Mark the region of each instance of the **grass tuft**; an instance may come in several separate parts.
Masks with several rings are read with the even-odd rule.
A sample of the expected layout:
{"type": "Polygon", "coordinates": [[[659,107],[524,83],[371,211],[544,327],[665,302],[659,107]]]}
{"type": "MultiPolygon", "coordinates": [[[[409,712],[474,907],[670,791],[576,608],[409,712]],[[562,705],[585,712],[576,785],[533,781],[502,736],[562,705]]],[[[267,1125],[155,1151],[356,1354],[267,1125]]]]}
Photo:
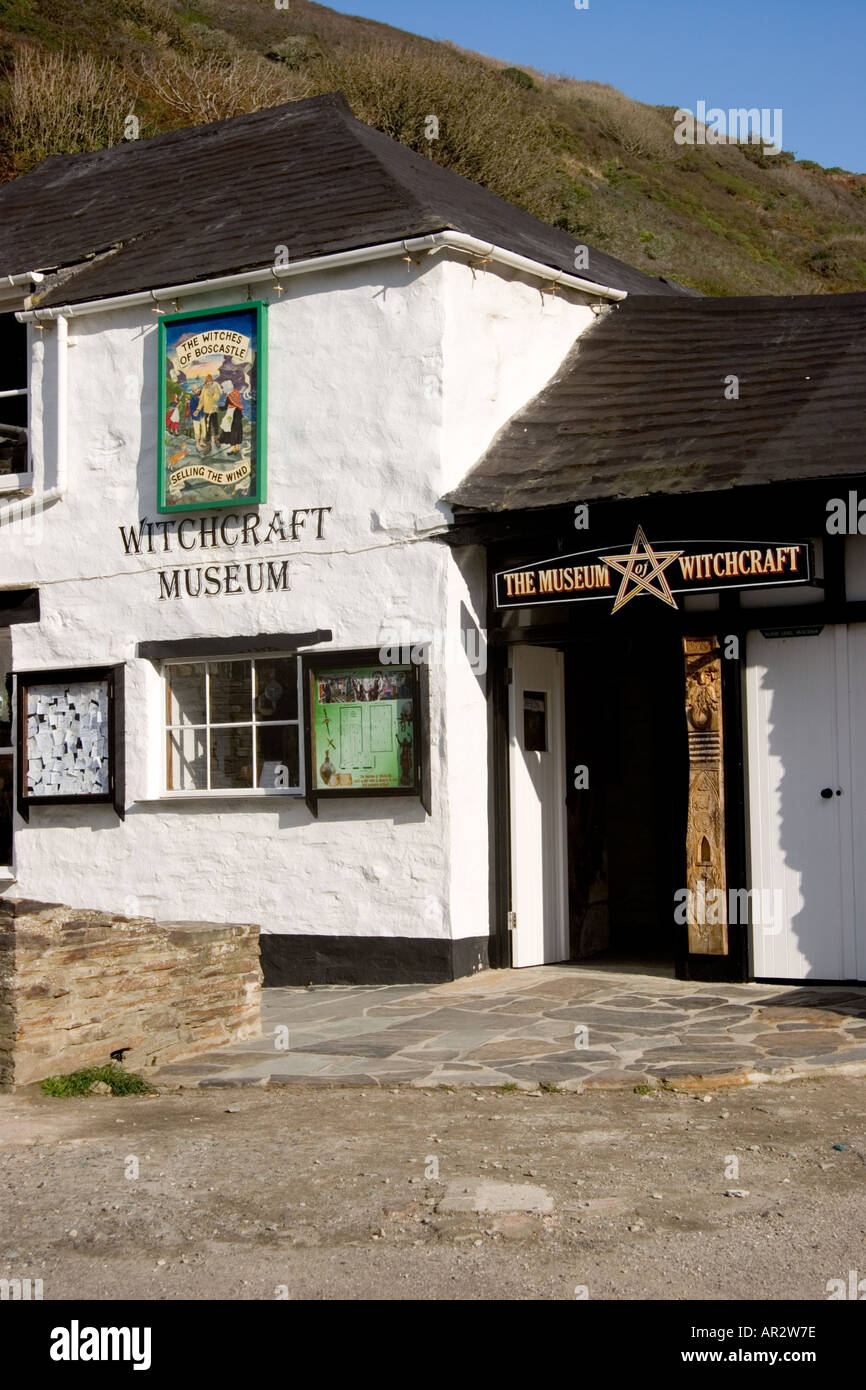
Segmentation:
{"type": "Polygon", "coordinates": [[[100,1082],[108,1086],[112,1095],[146,1094],[151,1089],[139,1073],[129,1072],[113,1062],[105,1065],[81,1069],[72,1073],[45,1078],[40,1083],[41,1091],[47,1095],[62,1098],[88,1095],[95,1084],[100,1082]]]}

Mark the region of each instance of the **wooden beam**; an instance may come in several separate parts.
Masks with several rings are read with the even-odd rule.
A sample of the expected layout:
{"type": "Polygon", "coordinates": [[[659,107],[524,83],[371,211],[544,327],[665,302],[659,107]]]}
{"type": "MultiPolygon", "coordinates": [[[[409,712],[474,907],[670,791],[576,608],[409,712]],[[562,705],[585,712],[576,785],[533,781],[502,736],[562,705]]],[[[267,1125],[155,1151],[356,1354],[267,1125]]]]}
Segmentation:
{"type": "Polygon", "coordinates": [[[688,737],[689,769],[688,815],[686,836],[687,916],[689,953],[708,955],[728,955],[725,839],[721,656],[717,639],[713,636],[684,637],[683,641],[686,682],[685,700],[688,737]]]}

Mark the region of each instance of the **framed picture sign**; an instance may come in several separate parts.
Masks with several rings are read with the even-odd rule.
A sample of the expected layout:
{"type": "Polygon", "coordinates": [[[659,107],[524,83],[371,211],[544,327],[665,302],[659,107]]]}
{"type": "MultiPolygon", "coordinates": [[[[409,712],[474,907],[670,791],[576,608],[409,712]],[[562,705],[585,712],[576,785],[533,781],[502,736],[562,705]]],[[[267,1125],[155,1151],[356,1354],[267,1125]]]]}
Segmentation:
{"type": "Polygon", "coordinates": [[[266,499],[266,304],[254,301],[240,305],[168,315],[159,320],[158,481],[158,511],[168,513],[259,503],[266,499]]]}
{"type": "Polygon", "coordinates": [[[31,807],[39,805],[112,804],[122,819],[124,812],[122,765],[122,668],[101,667],[18,673],[16,677],[18,705],[17,738],[17,804],[22,818],[28,821],[31,807]]]}
{"type": "Polygon", "coordinates": [[[376,649],[304,657],[304,680],[308,802],[314,808],[319,799],[365,796],[418,796],[429,812],[426,770],[428,756],[426,666],[382,664],[376,649]]]}

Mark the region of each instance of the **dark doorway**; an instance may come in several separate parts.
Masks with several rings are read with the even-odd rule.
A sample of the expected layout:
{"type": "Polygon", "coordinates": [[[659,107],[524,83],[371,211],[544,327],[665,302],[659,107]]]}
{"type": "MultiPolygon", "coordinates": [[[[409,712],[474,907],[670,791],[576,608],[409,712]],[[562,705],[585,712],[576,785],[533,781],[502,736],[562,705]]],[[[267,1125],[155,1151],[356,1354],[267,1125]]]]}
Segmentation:
{"type": "Polygon", "coordinates": [[[570,778],[568,815],[571,942],[572,958],[602,957],[621,964],[665,965],[673,969],[678,942],[674,920],[674,891],[685,882],[685,841],[688,783],[682,646],[677,630],[623,631],[587,638],[569,650],[566,663],[566,709],[570,778]],[[583,776],[587,786],[574,785],[583,776]]]}

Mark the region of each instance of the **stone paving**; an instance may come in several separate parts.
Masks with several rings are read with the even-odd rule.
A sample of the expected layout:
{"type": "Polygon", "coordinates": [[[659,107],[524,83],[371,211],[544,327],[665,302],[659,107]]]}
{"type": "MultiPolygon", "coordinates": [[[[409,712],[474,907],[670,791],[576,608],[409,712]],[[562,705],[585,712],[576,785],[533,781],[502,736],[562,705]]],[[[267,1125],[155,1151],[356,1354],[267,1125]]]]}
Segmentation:
{"type": "Polygon", "coordinates": [[[701,1081],[716,1085],[818,1074],[841,1066],[866,1074],[866,986],[695,985],[659,972],[644,974],[586,966],[564,965],[485,973],[438,986],[322,987],[268,989],[263,992],[262,1037],[159,1069],[156,1075],[161,1084],[187,1085],[296,1084],[334,1085],[499,1086],[516,1083],[523,1090],[554,1084],[564,1089],[701,1081]]]}

